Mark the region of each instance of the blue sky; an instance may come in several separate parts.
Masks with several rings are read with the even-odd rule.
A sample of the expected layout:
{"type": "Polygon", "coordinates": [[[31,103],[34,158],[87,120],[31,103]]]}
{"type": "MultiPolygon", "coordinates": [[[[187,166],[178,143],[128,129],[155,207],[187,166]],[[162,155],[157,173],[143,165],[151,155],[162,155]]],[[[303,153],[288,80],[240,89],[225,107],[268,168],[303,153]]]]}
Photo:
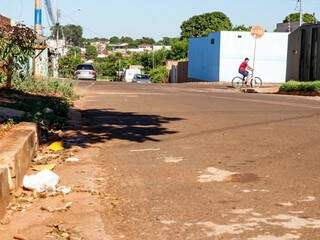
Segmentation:
{"type": "MultiPolygon", "coordinates": [[[[183,21],[196,14],[214,11],[222,11],[228,15],[234,24],[254,25],[259,24],[265,26],[270,32],[274,29],[276,23],[282,21],[286,15],[294,10],[297,0],[190,0],[53,0],[62,10],[62,24],[70,23],[83,25],[84,29],[84,33],[86,37],[91,37],[95,36],[104,37],[109,37],[115,35],[124,35],[137,38],[143,36],[155,37],[157,40],[163,36],[178,36],[180,32],[180,26],[183,21]],[[81,8],[81,12],[76,10],[81,8]]],[[[23,21],[29,25],[33,25],[33,16],[34,0],[0,0],[0,14],[6,15],[17,21],[23,21]]],[[[320,19],[320,0],[303,0],[305,12],[315,12],[320,19]]],[[[46,18],[43,23],[48,26],[46,18]]]]}

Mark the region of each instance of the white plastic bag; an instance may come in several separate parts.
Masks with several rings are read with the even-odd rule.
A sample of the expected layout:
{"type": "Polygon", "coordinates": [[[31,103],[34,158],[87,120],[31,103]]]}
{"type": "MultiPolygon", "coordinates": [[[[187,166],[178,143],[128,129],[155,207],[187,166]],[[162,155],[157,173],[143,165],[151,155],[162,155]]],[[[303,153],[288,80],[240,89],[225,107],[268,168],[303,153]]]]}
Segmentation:
{"type": "Polygon", "coordinates": [[[60,179],[58,175],[53,172],[49,170],[44,170],[34,175],[26,176],[25,176],[23,180],[23,185],[26,189],[38,192],[55,191],[56,191],[56,187],[59,182],[60,179]]]}

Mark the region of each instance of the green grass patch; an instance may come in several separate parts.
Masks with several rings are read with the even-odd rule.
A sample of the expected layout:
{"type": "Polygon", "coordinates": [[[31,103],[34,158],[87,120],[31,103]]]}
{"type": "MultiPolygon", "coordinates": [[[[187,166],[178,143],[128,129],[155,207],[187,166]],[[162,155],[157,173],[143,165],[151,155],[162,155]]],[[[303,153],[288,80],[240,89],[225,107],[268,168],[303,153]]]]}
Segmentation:
{"type": "Polygon", "coordinates": [[[288,82],[283,84],[280,88],[280,92],[289,93],[297,93],[308,94],[306,93],[315,94],[319,94],[320,92],[320,81],[308,82],[304,82],[290,81],[288,82]]]}
{"type": "Polygon", "coordinates": [[[69,109],[72,104],[72,101],[77,98],[73,86],[72,81],[68,80],[55,79],[39,80],[34,80],[30,78],[25,79],[15,79],[13,83],[13,89],[9,90],[0,88],[0,104],[1,106],[18,110],[25,112],[24,116],[13,120],[16,122],[27,121],[38,123],[42,130],[43,135],[53,131],[62,129],[67,125],[69,109]]]}
{"type": "Polygon", "coordinates": [[[73,84],[71,80],[63,79],[55,79],[51,78],[42,80],[35,80],[31,78],[28,78],[24,79],[15,79],[13,83],[13,86],[15,90],[21,91],[27,93],[43,95],[48,96],[56,96],[61,97],[67,100],[73,100],[77,98],[77,97],[74,91],[73,84]]]}

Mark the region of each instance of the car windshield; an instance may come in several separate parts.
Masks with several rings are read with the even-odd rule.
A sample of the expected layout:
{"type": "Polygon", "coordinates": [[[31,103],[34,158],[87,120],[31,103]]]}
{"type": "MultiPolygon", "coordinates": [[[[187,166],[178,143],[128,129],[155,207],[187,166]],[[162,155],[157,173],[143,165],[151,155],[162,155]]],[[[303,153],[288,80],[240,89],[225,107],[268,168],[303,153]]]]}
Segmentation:
{"type": "Polygon", "coordinates": [[[91,65],[78,65],[77,68],[77,70],[94,70],[93,66],[91,65]]]}
{"type": "Polygon", "coordinates": [[[146,75],[142,75],[138,74],[140,75],[135,75],[136,80],[137,79],[147,80],[150,78],[146,75]]]}

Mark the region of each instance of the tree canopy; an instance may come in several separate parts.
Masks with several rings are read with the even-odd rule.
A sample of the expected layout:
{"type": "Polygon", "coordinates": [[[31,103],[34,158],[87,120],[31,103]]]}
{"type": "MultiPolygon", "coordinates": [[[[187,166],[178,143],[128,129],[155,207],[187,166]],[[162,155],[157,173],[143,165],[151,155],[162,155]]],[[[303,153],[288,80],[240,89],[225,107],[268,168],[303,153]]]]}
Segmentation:
{"type": "MultiPolygon", "coordinates": [[[[283,23],[294,22],[299,22],[300,20],[300,13],[292,13],[287,16],[286,17],[283,21],[283,23]]],[[[308,13],[304,13],[303,16],[303,20],[305,23],[312,24],[317,22],[317,21],[316,17],[312,14],[308,13]]]]}
{"type": "Polygon", "coordinates": [[[171,60],[179,60],[186,59],[188,54],[188,40],[186,39],[181,40],[177,39],[173,40],[172,39],[171,46],[172,48],[170,52],[169,50],[168,58],[171,60]]]}
{"type": "Polygon", "coordinates": [[[227,30],[225,31],[232,30],[232,24],[230,19],[224,13],[220,12],[213,12],[211,13],[206,13],[201,15],[197,15],[192,17],[188,20],[183,22],[181,26],[181,31],[182,29],[181,36],[182,38],[199,37],[205,36],[212,32],[220,31],[227,30]]]}
{"type": "Polygon", "coordinates": [[[87,60],[94,60],[98,55],[98,53],[96,47],[93,46],[89,44],[87,44],[86,47],[86,53],[85,55],[87,60]]]}
{"type": "Polygon", "coordinates": [[[247,32],[251,31],[251,28],[253,27],[249,26],[241,25],[238,25],[234,26],[232,30],[235,31],[247,32]]]}
{"type": "Polygon", "coordinates": [[[56,26],[52,27],[51,32],[52,30],[52,37],[56,38],[58,29],[59,29],[59,34],[59,38],[62,39],[63,37],[64,36],[68,44],[72,44],[71,45],[80,47],[82,45],[83,41],[83,29],[81,26],[77,25],[69,24],[70,25],[60,26],[56,26]],[[62,32],[60,32],[61,31],[62,29],[62,32]]]}

